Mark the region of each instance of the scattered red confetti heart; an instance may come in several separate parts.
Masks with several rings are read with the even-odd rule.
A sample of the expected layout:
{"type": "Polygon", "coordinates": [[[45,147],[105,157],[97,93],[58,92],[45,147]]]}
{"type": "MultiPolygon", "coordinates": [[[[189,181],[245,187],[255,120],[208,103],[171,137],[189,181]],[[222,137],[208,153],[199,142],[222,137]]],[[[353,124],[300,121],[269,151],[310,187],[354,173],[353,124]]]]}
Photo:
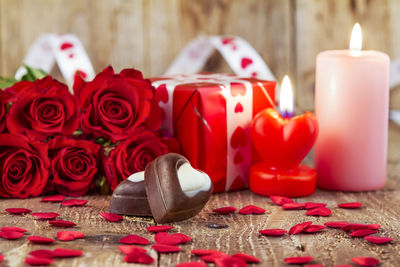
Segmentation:
{"type": "Polygon", "coordinates": [[[247,57],[243,57],[241,61],[241,67],[244,69],[249,65],[253,63],[253,60],[247,57]]]}
{"type": "Polygon", "coordinates": [[[146,253],[144,252],[139,252],[137,251],[131,254],[127,254],[123,259],[124,262],[131,263],[132,263],[150,264],[154,262],[154,259],[146,253]]]}
{"type": "Polygon", "coordinates": [[[158,232],[154,237],[155,241],[159,244],[174,245],[180,244],[182,241],[182,237],[178,235],[179,236],[177,236],[173,234],[169,234],[165,232],[158,232]]]}
{"type": "Polygon", "coordinates": [[[291,199],[286,197],[280,196],[270,196],[270,199],[276,204],[280,206],[282,206],[284,204],[288,203],[292,203],[295,202],[291,199]]]}
{"type": "Polygon", "coordinates": [[[207,264],[203,262],[183,262],[185,263],[180,263],[175,266],[176,267],[207,267],[207,264]]]}
{"type": "Polygon", "coordinates": [[[364,224],[354,223],[350,223],[346,225],[342,227],[341,226],[341,230],[348,231],[354,230],[369,229],[376,230],[380,228],[380,225],[376,224],[364,224]]]}
{"type": "Polygon", "coordinates": [[[54,254],[52,250],[40,249],[38,250],[36,250],[29,252],[30,255],[35,257],[44,258],[53,258],[54,256],[54,254]]]}
{"type": "Polygon", "coordinates": [[[300,257],[289,257],[284,259],[285,262],[289,264],[305,264],[311,262],[313,259],[313,257],[309,256],[304,256],[300,257]]]}
{"type": "Polygon", "coordinates": [[[362,206],[362,203],[356,202],[353,202],[349,203],[342,203],[338,205],[339,208],[350,209],[354,209],[358,208],[362,206]]]}
{"type": "Polygon", "coordinates": [[[313,209],[307,210],[306,215],[311,216],[329,216],[332,212],[331,210],[325,207],[318,207],[313,209]]]}
{"type": "Polygon", "coordinates": [[[391,242],[393,239],[389,237],[374,236],[370,235],[372,236],[365,236],[364,239],[372,243],[377,244],[383,244],[391,242]]]}
{"type": "Polygon", "coordinates": [[[0,261],[1,263],[4,259],[4,255],[0,254],[0,261]]]}
{"type": "Polygon", "coordinates": [[[195,250],[191,250],[191,253],[198,256],[208,255],[218,253],[223,253],[217,250],[207,250],[201,249],[197,249],[195,250]]]}
{"type": "Polygon", "coordinates": [[[27,238],[31,243],[44,244],[51,244],[55,242],[55,240],[47,237],[37,236],[28,236],[27,238]]]}
{"type": "MultiPolygon", "coordinates": [[[[332,267],[353,267],[353,265],[345,264],[341,265],[336,265],[332,267]]],[[[306,266],[307,265],[303,266],[306,267],[306,266]]]]}
{"type": "Polygon", "coordinates": [[[99,215],[100,215],[106,219],[107,220],[113,222],[117,222],[122,220],[123,218],[122,216],[117,214],[111,213],[100,212],[99,215]]]}
{"type": "Polygon", "coordinates": [[[325,203],[318,203],[308,202],[306,203],[305,204],[305,209],[307,209],[307,210],[316,208],[321,207],[325,207],[328,205],[325,203]]]}
{"type": "Polygon", "coordinates": [[[207,255],[202,256],[201,259],[206,262],[209,262],[216,263],[216,261],[217,259],[231,257],[228,254],[220,252],[216,253],[215,253],[207,255]]]}
{"type": "Polygon", "coordinates": [[[167,253],[178,252],[182,249],[180,247],[171,245],[159,244],[155,244],[151,247],[158,252],[163,253],[167,253]]]}
{"type": "Polygon", "coordinates": [[[133,235],[128,235],[119,239],[119,242],[125,244],[134,244],[145,245],[149,244],[149,240],[145,238],[138,235],[137,235],[131,234],[133,235]]]}
{"type": "Polygon", "coordinates": [[[248,205],[239,210],[239,213],[243,215],[254,214],[261,214],[265,213],[266,210],[262,208],[252,205],[248,205]]]}
{"type": "Polygon", "coordinates": [[[144,253],[148,252],[145,249],[141,247],[130,245],[120,245],[122,246],[118,246],[118,248],[122,253],[127,254],[131,254],[139,252],[144,253]]]}
{"type": "Polygon", "coordinates": [[[332,228],[341,228],[349,224],[350,224],[350,223],[343,221],[338,221],[334,222],[327,222],[323,224],[326,226],[332,228]]]}
{"type": "Polygon", "coordinates": [[[89,201],[88,200],[82,199],[67,199],[69,200],[64,200],[61,204],[64,206],[82,206],[87,205],[85,204],[89,201]]]}
{"type": "Polygon", "coordinates": [[[49,258],[31,257],[29,257],[25,259],[25,263],[34,266],[47,265],[51,265],[49,264],[53,263],[53,259],[49,258]]]}
{"type": "Polygon", "coordinates": [[[27,232],[27,230],[23,228],[16,227],[10,226],[6,226],[8,227],[4,227],[0,228],[0,231],[4,232],[9,231],[23,232],[27,232]]]}
{"type": "Polygon", "coordinates": [[[233,254],[232,257],[236,257],[240,258],[246,262],[253,263],[259,263],[260,261],[257,257],[244,253],[235,253],[237,254],[233,254]]]}
{"type": "Polygon", "coordinates": [[[54,226],[62,227],[69,228],[67,227],[72,227],[76,226],[76,223],[70,221],[60,220],[51,220],[53,221],[49,221],[49,225],[50,224],[54,226]]]}
{"type": "Polygon", "coordinates": [[[312,221],[308,221],[306,222],[305,222],[298,224],[294,226],[289,230],[289,234],[292,235],[293,235],[297,234],[301,232],[306,228],[312,224],[312,221]]]}
{"type": "Polygon", "coordinates": [[[15,240],[21,238],[23,235],[24,237],[24,232],[12,231],[4,231],[6,232],[2,232],[1,237],[8,240],[15,240]]]}
{"type": "Polygon", "coordinates": [[[213,212],[216,213],[224,215],[230,214],[236,211],[236,208],[232,207],[222,207],[220,208],[214,209],[213,212]]]}
{"type": "Polygon", "coordinates": [[[71,241],[79,238],[83,238],[85,235],[82,233],[78,231],[58,231],[57,234],[57,238],[62,241],[71,241]]]}
{"type": "Polygon", "coordinates": [[[320,264],[308,264],[304,265],[304,267],[324,267],[324,265],[320,264]]]}
{"type": "Polygon", "coordinates": [[[181,233],[176,233],[172,235],[175,236],[179,236],[181,238],[181,242],[179,243],[183,244],[181,243],[186,243],[191,241],[191,237],[181,233]]]}
{"type": "Polygon", "coordinates": [[[377,259],[372,257],[356,257],[351,259],[353,262],[359,265],[367,267],[371,267],[376,265],[380,263],[381,262],[377,259]]]}
{"type": "Polygon", "coordinates": [[[50,212],[37,212],[35,213],[31,213],[31,215],[37,217],[38,219],[47,220],[53,219],[59,216],[59,214],[58,213],[50,212]]]}
{"type": "Polygon", "coordinates": [[[24,208],[9,208],[4,210],[6,211],[6,212],[17,215],[25,214],[33,212],[32,211],[32,210],[24,208]]]}
{"type": "Polygon", "coordinates": [[[231,257],[227,256],[229,257],[222,257],[215,259],[215,264],[219,267],[229,267],[233,266],[238,267],[246,267],[248,266],[244,260],[240,258],[236,257],[231,257]]]}
{"type": "Polygon", "coordinates": [[[82,251],[78,250],[69,249],[61,248],[57,248],[53,250],[53,253],[55,258],[63,258],[78,257],[82,255],[83,254],[82,251]]]}
{"type": "Polygon", "coordinates": [[[156,233],[159,232],[164,232],[174,228],[173,226],[163,225],[158,225],[154,226],[151,226],[146,228],[147,231],[156,233]]]}
{"type": "Polygon", "coordinates": [[[61,202],[67,197],[63,195],[53,195],[51,196],[47,196],[41,199],[42,202],[61,202]]]}
{"type": "Polygon", "coordinates": [[[261,235],[272,236],[280,236],[284,235],[287,231],[284,229],[266,229],[264,230],[260,230],[259,233],[263,234],[261,235]]]}
{"type": "Polygon", "coordinates": [[[305,208],[305,203],[286,203],[282,205],[282,208],[286,210],[301,210],[305,208]]]}
{"type": "Polygon", "coordinates": [[[377,233],[377,231],[376,230],[366,229],[359,229],[361,230],[356,230],[351,232],[349,235],[353,237],[362,237],[373,234],[377,233]]]}
{"type": "Polygon", "coordinates": [[[321,225],[311,225],[309,226],[303,230],[303,232],[308,233],[315,233],[320,231],[326,228],[325,226],[321,225]]]}

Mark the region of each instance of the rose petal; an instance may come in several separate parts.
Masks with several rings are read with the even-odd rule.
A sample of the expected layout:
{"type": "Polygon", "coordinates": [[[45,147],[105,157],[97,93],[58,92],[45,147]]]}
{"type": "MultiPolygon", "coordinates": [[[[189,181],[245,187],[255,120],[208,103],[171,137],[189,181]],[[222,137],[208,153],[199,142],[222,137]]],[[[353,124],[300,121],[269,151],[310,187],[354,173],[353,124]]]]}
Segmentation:
{"type": "Polygon", "coordinates": [[[280,236],[284,235],[287,231],[284,229],[266,229],[262,230],[259,230],[259,233],[263,234],[261,235],[272,236],[280,236]]]}
{"type": "Polygon", "coordinates": [[[344,221],[336,221],[334,222],[327,222],[323,224],[326,226],[332,228],[342,228],[342,227],[347,225],[351,223],[349,223],[344,221]]]}
{"type": "Polygon", "coordinates": [[[81,199],[67,199],[69,200],[64,200],[61,204],[65,206],[84,206],[88,201],[89,200],[81,199]]]}
{"type": "Polygon", "coordinates": [[[356,230],[351,232],[349,235],[353,237],[362,237],[373,234],[377,233],[379,231],[368,229],[359,229],[361,230],[356,230]]]}
{"type": "Polygon", "coordinates": [[[305,203],[286,203],[282,205],[282,208],[286,210],[301,210],[305,208],[305,203]]]}
{"type": "Polygon", "coordinates": [[[124,262],[131,263],[132,263],[150,264],[154,262],[154,259],[146,253],[144,252],[135,252],[131,254],[127,254],[123,259],[124,262]]]}
{"type": "Polygon", "coordinates": [[[154,237],[155,241],[159,244],[174,245],[180,244],[182,241],[182,237],[178,235],[170,234],[169,234],[165,232],[158,232],[154,237]]]}
{"type": "Polygon", "coordinates": [[[174,228],[173,226],[163,225],[154,225],[156,226],[151,226],[146,228],[147,231],[156,233],[159,232],[164,232],[174,228]]]}
{"type": "Polygon", "coordinates": [[[61,248],[57,248],[53,250],[53,253],[55,258],[63,258],[78,257],[82,255],[83,254],[82,251],[78,250],[69,249],[61,248]]]}
{"type": "Polygon", "coordinates": [[[218,253],[223,253],[217,250],[210,250],[198,249],[194,249],[196,250],[191,250],[191,253],[198,256],[208,255],[218,253]]]}
{"type": "Polygon", "coordinates": [[[252,205],[248,205],[239,210],[239,213],[243,215],[254,214],[261,214],[265,213],[266,210],[262,208],[252,205]]]}
{"type": "Polygon", "coordinates": [[[127,254],[132,254],[138,252],[145,253],[147,252],[146,249],[145,249],[141,247],[129,245],[120,245],[122,246],[118,246],[118,248],[122,253],[127,254]]]}
{"type": "Polygon", "coordinates": [[[38,219],[47,220],[53,219],[59,216],[59,214],[58,213],[50,212],[37,212],[35,213],[31,213],[31,215],[37,217],[38,219]]]}
{"type": "Polygon", "coordinates": [[[372,236],[365,236],[364,239],[372,243],[377,244],[385,244],[390,242],[393,241],[393,238],[388,237],[374,236],[370,235],[372,236]]]}
{"type": "Polygon", "coordinates": [[[325,207],[328,205],[325,203],[320,203],[306,202],[305,205],[305,209],[308,209],[306,210],[320,207],[325,207]]]}
{"type": "Polygon", "coordinates": [[[30,213],[33,212],[29,209],[23,208],[9,208],[4,210],[12,214],[18,215],[30,213]]]}
{"type": "Polygon", "coordinates": [[[10,226],[6,226],[8,227],[4,227],[0,228],[0,231],[4,232],[9,231],[23,232],[27,232],[27,230],[22,228],[10,226]]]}
{"type": "Polygon", "coordinates": [[[108,213],[100,212],[99,215],[100,215],[106,219],[107,220],[113,222],[117,222],[122,220],[124,218],[120,215],[112,213],[108,213]]]}
{"type": "Polygon", "coordinates": [[[253,263],[259,263],[260,261],[257,257],[244,253],[235,253],[237,254],[233,254],[232,257],[236,257],[240,258],[246,262],[253,263]]]}
{"type": "Polygon", "coordinates": [[[42,202],[61,202],[67,197],[63,195],[53,195],[51,196],[47,196],[41,199],[42,202]]]}
{"type": "Polygon", "coordinates": [[[138,235],[129,235],[125,236],[120,239],[119,240],[120,243],[127,244],[134,244],[145,245],[149,244],[149,240],[145,238],[138,235]]]}
{"type": "Polygon", "coordinates": [[[207,264],[203,262],[183,262],[185,263],[180,263],[175,266],[176,267],[207,267],[207,264]]]}
{"type": "Polygon", "coordinates": [[[29,254],[35,257],[42,258],[53,258],[54,256],[54,255],[53,251],[49,250],[41,249],[37,250],[36,250],[29,252],[29,254]]]}
{"type": "Polygon", "coordinates": [[[169,253],[178,252],[182,249],[180,247],[171,245],[159,244],[155,244],[151,247],[158,252],[163,253],[169,253]]]}
{"type": "Polygon", "coordinates": [[[223,215],[231,214],[232,213],[236,211],[236,208],[232,207],[223,207],[215,209],[214,208],[213,212],[216,213],[223,215]]]}
{"type": "Polygon", "coordinates": [[[314,258],[310,256],[303,256],[301,257],[289,257],[284,259],[285,262],[289,264],[305,264],[311,262],[314,258]]]}
{"type": "Polygon", "coordinates": [[[356,257],[351,259],[353,262],[359,265],[367,267],[371,267],[376,265],[380,263],[381,262],[377,259],[372,257],[356,257]]]}
{"type": "Polygon", "coordinates": [[[311,216],[329,216],[332,212],[331,210],[325,207],[318,207],[313,209],[307,210],[306,215],[311,216]]]}
{"type": "Polygon", "coordinates": [[[57,238],[62,241],[70,241],[74,240],[78,238],[83,238],[85,235],[82,233],[78,231],[58,231],[57,234],[57,238]]]}
{"type": "Polygon", "coordinates": [[[27,238],[31,243],[44,244],[51,244],[55,242],[55,240],[47,237],[37,236],[28,236],[27,238]]]}
{"type": "Polygon", "coordinates": [[[286,197],[280,196],[270,196],[270,199],[276,204],[280,206],[281,206],[286,203],[291,203],[295,202],[291,199],[286,197]]]}
{"type": "Polygon", "coordinates": [[[312,221],[308,221],[306,222],[305,222],[298,224],[294,226],[289,230],[289,234],[292,235],[293,235],[297,234],[301,232],[306,228],[312,224],[312,221]]]}
{"type": "Polygon", "coordinates": [[[49,258],[31,257],[29,257],[25,259],[25,263],[30,265],[32,266],[49,265],[52,263],[53,263],[53,259],[49,258]]]}
{"type": "Polygon", "coordinates": [[[72,227],[76,226],[76,223],[68,221],[60,220],[53,220],[48,222],[50,223],[48,224],[54,225],[52,226],[65,227],[72,227]]]}
{"type": "Polygon", "coordinates": [[[325,226],[319,225],[311,225],[309,226],[303,230],[303,232],[308,233],[315,233],[320,231],[326,228],[325,226]]]}
{"type": "Polygon", "coordinates": [[[348,203],[344,203],[338,204],[339,209],[340,208],[349,209],[356,209],[362,206],[362,203],[356,202],[352,202],[348,203]]]}
{"type": "Polygon", "coordinates": [[[24,237],[24,232],[12,231],[4,231],[6,232],[2,232],[1,237],[5,239],[11,240],[15,240],[21,238],[23,235],[24,237]]]}

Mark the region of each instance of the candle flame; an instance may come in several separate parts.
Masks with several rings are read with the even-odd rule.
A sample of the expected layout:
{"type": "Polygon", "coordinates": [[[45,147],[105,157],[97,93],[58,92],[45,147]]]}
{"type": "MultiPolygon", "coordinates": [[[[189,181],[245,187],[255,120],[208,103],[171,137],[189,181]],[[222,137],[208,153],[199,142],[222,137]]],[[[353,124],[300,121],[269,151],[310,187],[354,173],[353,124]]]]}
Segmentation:
{"type": "Polygon", "coordinates": [[[355,23],[355,24],[353,27],[351,36],[350,40],[349,49],[352,50],[361,50],[362,48],[362,33],[361,28],[359,23],[355,23]]]}
{"type": "Polygon", "coordinates": [[[289,78],[286,74],[284,77],[281,85],[280,96],[279,108],[281,113],[283,117],[288,117],[290,118],[293,114],[294,105],[293,100],[293,92],[291,83],[289,78]]]}

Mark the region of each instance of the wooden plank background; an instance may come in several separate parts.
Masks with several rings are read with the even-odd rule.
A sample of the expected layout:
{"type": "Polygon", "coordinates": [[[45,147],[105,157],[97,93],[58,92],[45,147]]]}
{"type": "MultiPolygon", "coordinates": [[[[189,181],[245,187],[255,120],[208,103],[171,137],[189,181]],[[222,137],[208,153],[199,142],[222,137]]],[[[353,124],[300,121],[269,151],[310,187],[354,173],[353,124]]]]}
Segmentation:
{"type": "MultiPolygon", "coordinates": [[[[184,45],[192,39],[202,34],[231,34],[241,36],[250,42],[262,56],[279,80],[287,73],[293,78],[297,94],[296,100],[299,110],[313,109],[313,95],[315,64],[315,57],[321,51],[329,49],[342,49],[347,47],[352,26],[357,20],[363,26],[364,48],[385,51],[392,59],[400,57],[400,1],[396,0],[112,0],[0,0],[0,76],[13,75],[26,53],[29,46],[39,34],[44,32],[63,33],[75,33],[80,38],[87,50],[97,72],[109,64],[113,65],[116,70],[133,66],[142,70],[147,77],[159,75],[163,73],[184,45]]],[[[219,55],[215,54],[209,61],[205,69],[207,71],[231,72],[229,68],[219,55]]],[[[400,108],[400,90],[393,90],[391,101],[392,108],[400,108]]],[[[56,70],[54,76],[60,77],[56,70]]]]}

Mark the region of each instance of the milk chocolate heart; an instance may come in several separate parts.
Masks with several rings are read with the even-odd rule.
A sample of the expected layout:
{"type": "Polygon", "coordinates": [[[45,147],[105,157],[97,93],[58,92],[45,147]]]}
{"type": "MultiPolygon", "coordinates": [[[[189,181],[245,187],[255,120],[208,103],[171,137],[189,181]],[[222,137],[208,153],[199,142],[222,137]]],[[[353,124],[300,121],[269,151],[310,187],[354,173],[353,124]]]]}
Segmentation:
{"type": "Polygon", "coordinates": [[[145,187],[147,194],[150,208],[153,216],[157,223],[163,223],[182,220],[189,218],[199,213],[210,198],[213,188],[211,180],[207,174],[191,167],[189,161],[180,154],[170,153],[159,157],[154,160],[146,167],[145,174],[145,187]]]}

